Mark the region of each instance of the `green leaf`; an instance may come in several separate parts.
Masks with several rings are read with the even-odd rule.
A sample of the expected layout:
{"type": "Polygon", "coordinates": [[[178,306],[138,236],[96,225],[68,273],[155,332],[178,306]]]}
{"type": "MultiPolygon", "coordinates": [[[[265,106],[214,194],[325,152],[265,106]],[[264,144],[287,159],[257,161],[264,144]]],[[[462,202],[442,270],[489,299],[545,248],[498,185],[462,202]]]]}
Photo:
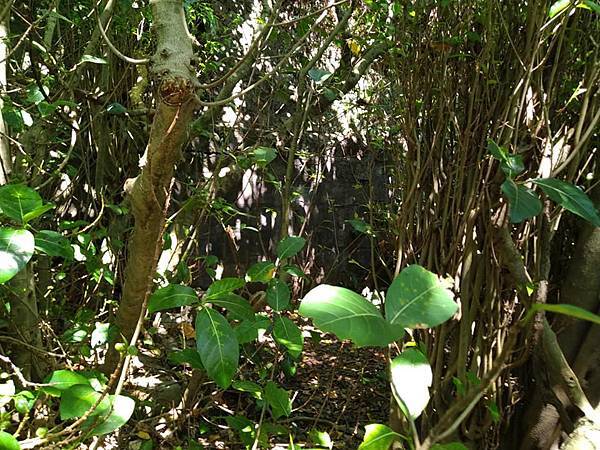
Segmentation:
{"type": "Polygon", "coordinates": [[[324,432],[313,429],[308,434],[311,441],[315,444],[321,447],[324,447],[329,449],[333,449],[333,442],[330,436],[327,432],[324,432]]]}
{"type": "Polygon", "coordinates": [[[223,279],[215,281],[209,286],[203,297],[205,301],[206,300],[210,300],[219,296],[230,293],[244,286],[245,285],[245,281],[239,278],[223,278],[223,279]]]}
{"type": "Polygon", "coordinates": [[[412,265],[405,268],[393,281],[387,292],[385,304],[386,319],[393,324],[397,324],[405,328],[430,328],[438,325],[446,321],[456,313],[458,306],[453,300],[453,293],[442,285],[437,276],[418,265],[412,265]]]}
{"type": "Polygon", "coordinates": [[[264,397],[271,409],[272,415],[276,419],[282,416],[288,416],[291,414],[292,404],[287,391],[278,387],[273,381],[268,381],[265,387],[264,397]]]}
{"type": "Polygon", "coordinates": [[[107,113],[115,115],[118,115],[123,114],[127,112],[127,109],[121,104],[117,102],[116,102],[109,104],[106,109],[107,113]]]}
{"type": "Polygon", "coordinates": [[[275,266],[273,262],[269,261],[264,261],[253,264],[249,269],[246,275],[246,280],[249,282],[257,282],[268,283],[272,279],[275,272],[275,266]]]}
{"type": "Polygon", "coordinates": [[[374,234],[370,225],[370,224],[366,223],[363,219],[356,218],[354,219],[350,219],[345,222],[347,222],[351,225],[353,229],[359,233],[366,234],[370,236],[373,236],[374,234]]]}
{"type": "Polygon", "coordinates": [[[405,415],[413,420],[417,418],[425,408],[429,401],[429,388],[432,383],[432,372],[428,360],[422,352],[415,348],[408,348],[392,361],[390,366],[391,380],[391,387],[394,395],[405,415]]]}
{"type": "Polygon", "coordinates": [[[538,215],[542,209],[542,204],[535,192],[520,184],[515,183],[512,179],[507,178],[501,187],[502,190],[509,202],[510,208],[510,221],[513,223],[519,223],[528,218],[538,215]]]}
{"type": "Polygon", "coordinates": [[[76,385],[89,385],[88,379],[79,373],[68,370],[57,370],[50,375],[44,383],[52,386],[45,386],[40,388],[42,391],[52,396],[61,396],[61,393],[76,385]]]}
{"type": "Polygon", "coordinates": [[[301,355],[303,347],[303,337],[302,332],[295,323],[286,317],[279,316],[274,320],[273,335],[276,342],[286,348],[289,354],[296,359],[301,355]]]}
{"type": "Polygon", "coordinates": [[[0,228],[0,284],[4,283],[12,278],[23,269],[32,257],[35,245],[34,237],[29,231],[9,228],[0,228]]]}
{"type": "Polygon", "coordinates": [[[280,260],[292,257],[296,255],[303,248],[307,241],[304,238],[295,236],[290,236],[280,241],[277,246],[277,255],[280,260]]]}
{"type": "Polygon", "coordinates": [[[277,152],[274,148],[266,147],[259,146],[252,151],[252,159],[257,165],[261,167],[265,167],[274,160],[277,156],[277,152]]]}
{"type": "Polygon", "coordinates": [[[269,327],[271,322],[268,318],[261,316],[255,316],[255,318],[248,320],[244,320],[241,324],[234,328],[234,332],[238,341],[239,345],[251,342],[257,339],[259,331],[266,331],[269,327]]]}
{"type": "Polygon", "coordinates": [[[348,289],[323,284],[309,291],[302,301],[299,310],[300,315],[313,319],[315,326],[324,331],[333,333],[340,339],[351,339],[356,346],[384,346],[400,338],[404,332],[403,328],[389,324],[381,315],[377,307],[360,295],[348,289]]]}
{"type": "Polygon", "coordinates": [[[42,207],[43,203],[42,199],[36,191],[24,185],[16,184],[0,186],[0,209],[3,214],[14,220],[25,223],[24,216],[38,208],[42,207]]]}
{"type": "Polygon", "coordinates": [[[593,11],[597,14],[600,15],[600,4],[592,0],[584,0],[578,4],[577,7],[579,7],[592,10],[593,11]]]}
{"type": "Polygon", "coordinates": [[[40,252],[42,252],[50,256],[54,256],[61,257],[67,260],[72,260],[74,257],[74,253],[73,248],[68,240],[64,236],[57,232],[49,230],[41,230],[35,234],[35,249],[40,252]]]}
{"type": "Polygon", "coordinates": [[[549,198],[564,208],[586,220],[596,227],[600,227],[600,216],[593,203],[587,195],[578,187],[566,182],[557,179],[549,178],[544,179],[537,179],[531,180],[539,186],[549,198]]]}
{"type": "Polygon", "coordinates": [[[196,321],[196,333],[197,349],[209,377],[215,381],[221,388],[226,389],[230,384],[238,366],[239,354],[239,345],[235,335],[229,323],[224,317],[214,310],[209,308],[204,308],[197,314],[196,321]]]}
{"type": "Polygon", "coordinates": [[[249,393],[256,399],[262,399],[263,395],[263,391],[261,387],[257,384],[253,382],[249,381],[234,381],[231,386],[236,390],[249,393]]]}
{"type": "Polygon", "coordinates": [[[217,305],[226,309],[232,314],[234,320],[251,320],[255,314],[252,307],[248,301],[240,296],[232,293],[223,294],[218,297],[211,300],[211,304],[217,305]]]}
{"type": "Polygon", "coordinates": [[[558,0],[552,4],[547,15],[551,18],[552,18],[570,6],[571,2],[570,0],[558,0]]]}
{"type": "Polygon", "coordinates": [[[493,140],[489,139],[487,148],[489,153],[497,160],[500,161],[501,170],[509,177],[513,177],[524,171],[524,166],[522,158],[520,155],[511,155],[505,147],[498,146],[493,140]]]}
{"type": "Polygon", "coordinates": [[[177,364],[189,364],[193,368],[204,370],[203,364],[199,354],[197,350],[192,348],[185,349],[169,353],[167,357],[170,362],[177,364]]]}
{"type": "Polygon", "coordinates": [[[380,424],[370,424],[365,427],[366,432],[362,442],[358,448],[358,450],[388,450],[394,441],[398,441],[401,436],[386,425],[380,424]]]}
{"type": "MultiPolygon", "coordinates": [[[[37,85],[29,85],[27,92],[27,96],[25,100],[28,103],[37,105],[46,99],[45,98],[44,94],[37,85]]],[[[47,86],[42,86],[47,96],[49,94],[49,90],[47,86]]]]}
{"type": "Polygon", "coordinates": [[[85,62],[96,64],[108,64],[108,63],[105,59],[86,54],[81,58],[80,63],[87,63],[85,62]]]}
{"type": "Polygon", "coordinates": [[[505,162],[508,156],[508,151],[506,148],[498,146],[494,140],[488,139],[488,143],[487,148],[488,152],[497,160],[501,162],[505,162]]]}
{"type": "Polygon", "coordinates": [[[20,450],[21,446],[17,440],[13,435],[3,431],[0,431],[0,449],[5,450],[20,450]]]}
{"type": "MultiPolygon", "coordinates": [[[[74,418],[82,417],[96,402],[102,395],[88,384],[78,384],[70,387],[62,393],[59,409],[61,420],[68,420],[74,418]]],[[[110,400],[109,396],[105,396],[98,406],[90,416],[96,416],[105,412],[110,409],[110,400]]]]}
{"type": "Polygon", "coordinates": [[[102,435],[110,433],[119,428],[127,422],[134,412],[135,406],[135,401],[128,397],[120,395],[116,396],[110,394],[110,409],[101,414],[99,419],[93,416],[87,420],[83,427],[84,429],[93,426],[91,434],[94,435],[102,435]]]}
{"type": "Polygon", "coordinates": [[[152,294],[148,302],[148,309],[149,313],[153,313],[162,310],[196,304],[199,300],[195,292],[191,287],[175,284],[171,284],[158,289],[152,294]]]}
{"type": "Polygon", "coordinates": [[[535,312],[542,310],[561,314],[569,316],[583,320],[589,321],[600,325],[600,316],[593,313],[585,309],[569,304],[547,304],[537,303],[533,305],[532,310],[535,312]]]}
{"type": "Polygon", "coordinates": [[[286,283],[279,279],[275,278],[268,283],[268,286],[266,292],[266,296],[267,302],[271,308],[272,308],[276,311],[281,311],[285,309],[289,306],[291,297],[290,290],[286,283]]]}
{"type": "Polygon", "coordinates": [[[20,414],[25,414],[30,411],[35,403],[36,397],[32,392],[28,391],[20,391],[14,398],[14,402],[15,408],[20,414]]]}
{"type": "Polygon", "coordinates": [[[325,81],[332,76],[332,73],[328,72],[328,71],[316,68],[315,68],[308,70],[308,74],[310,78],[314,81],[318,83],[321,83],[325,81]]]}
{"type": "Polygon", "coordinates": [[[305,277],[305,273],[303,272],[301,268],[295,265],[286,265],[280,269],[292,276],[300,278],[304,278],[305,277]]]}
{"type": "Polygon", "coordinates": [[[23,216],[23,223],[27,223],[49,211],[55,207],[55,205],[50,203],[47,203],[27,213],[23,216]]]}

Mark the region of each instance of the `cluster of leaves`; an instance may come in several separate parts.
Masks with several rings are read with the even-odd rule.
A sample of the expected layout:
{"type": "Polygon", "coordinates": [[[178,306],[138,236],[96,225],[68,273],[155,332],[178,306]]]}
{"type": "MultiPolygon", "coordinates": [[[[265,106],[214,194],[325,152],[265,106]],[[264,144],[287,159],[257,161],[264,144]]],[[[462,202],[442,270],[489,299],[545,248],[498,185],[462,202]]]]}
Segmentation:
{"type": "Polygon", "coordinates": [[[585,193],[578,187],[564,181],[552,178],[538,178],[521,181],[514,181],[517,176],[524,172],[525,168],[522,157],[517,154],[512,154],[504,147],[499,146],[492,140],[488,140],[488,151],[492,157],[500,162],[500,167],[506,178],[501,188],[510,205],[509,215],[512,223],[520,223],[527,219],[538,215],[542,210],[542,203],[537,193],[526,185],[531,183],[539,187],[547,197],[565,209],[583,218],[595,226],[600,226],[600,216],[593,203],[585,193]]]}

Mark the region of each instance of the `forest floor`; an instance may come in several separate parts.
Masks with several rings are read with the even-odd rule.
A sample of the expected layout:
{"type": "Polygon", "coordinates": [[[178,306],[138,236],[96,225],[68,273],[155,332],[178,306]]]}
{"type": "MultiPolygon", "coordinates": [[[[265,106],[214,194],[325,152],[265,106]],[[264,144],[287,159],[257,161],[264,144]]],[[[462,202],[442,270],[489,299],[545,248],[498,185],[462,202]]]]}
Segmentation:
{"type": "MultiPolygon", "coordinates": [[[[263,361],[256,356],[263,352],[270,356],[277,354],[271,342],[266,342],[264,347],[244,352],[252,355],[251,362],[241,366],[239,378],[261,384],[259,373],[272,373],[277,384],[288,391],[293,401],[291,415],[273,420],[267,410],[263,416],[263,424],[269,431],[268,444],[258,448],[285,449],[290,447],[290,435],[295,444],[304,448],[319,448],[356,449],[362,440],[365,426],[371,423],[387,423],[390,393],[385,372],[385,353],[372,348],[359,349],[346,342],[340,342],[332,335],[316,333],[306,322],[302,327],[305,337],[304,348],[294,375],[285,375],[279,366],[273,372],[266,357],[263,361]]],[[[153,405],[142,419],[133,420],[122,430],[119,442],[105,442],[104,448],[121,448],[134,450],[161,449],[244,449],[253,438],[244,424],[260,422],[262,409],[251,394],[230,388],[226,391],[216,390],[215,384],[203,378],[194,406],[189,410],[174,408],[175,402],[168,406],[169,397],[180,398],[191,372],[180,365],[165,371],[159,359],[140,357],[141,362],[132,374],[131,385],[146,385],[146,401],[138,399],[138,404],[153,405]]]]}

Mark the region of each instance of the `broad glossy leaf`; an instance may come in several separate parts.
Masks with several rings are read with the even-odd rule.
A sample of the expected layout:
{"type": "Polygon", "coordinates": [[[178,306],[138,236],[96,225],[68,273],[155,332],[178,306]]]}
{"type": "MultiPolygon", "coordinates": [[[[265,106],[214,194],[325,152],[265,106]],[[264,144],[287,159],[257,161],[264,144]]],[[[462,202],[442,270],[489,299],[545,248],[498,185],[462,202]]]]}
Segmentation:
{"type": "Polygon", "coordinates": [[[510,219],[512,223],[519,223],[528,218],[538,215],[542,209],[542,204],[535,192],[520,184],[515,183],[512,179],[507,178],[501,188],[509,202],[510,208],[510,219]]]}
{"type": "Polygon", "coordinates": [[[263,389],[257,384],[253,382],[249,381],[234,381],[231,386],[236,390],[244,392],[250,393],[254,398],[261,399],[263,395],[263,389]]]}
{"type": "Polygon", "coordinates": [[[28,213],[42,207],[43,203],[42,199],[38,193],[31,188],[24,185],[16,184],[1,186],[0,189],[0,209],[3,214],[19,222],[24,222],[23,218],[28,213]]]}
{"type": "Polygon", "coordinates": [[[275,266],[273,262],[269,261],[264,261],[253,264],[249,269],[246,275],[246,280],[250,282],[257,282],[268,283],[272,279],[275,272],[275,266]]]}
{"type": "Polygon", "coordinates": [[[302,300],[299,310],[300,314],[313,320],[315,326],[324,331],[333,333],[340,339],[351,339],[356,346],[384,346],[400,338],[403,334],[403,327],[390,325],[381,315],[377,307],[360,295],[348,289],[323,284],[313,289],[302,300]]]}
{"type": "Polygon", "coordinates": [[[276,419],[282,416],[288,416],[291,414],[292,404],[288,391],[278,387],[273,381],[268,381],[265,387],[264,393],[264,397],[271,409],[272,415],[276,419]]]}
{"type": "Polygon", "coordinates": [[[231,383],[233,377],[238,367],[239,353],[239,345],[235,334],[227,320],[215,310],[208,308],[204,308],[197,313],[196,322],[196,333],[197,349],[203,364],[210,378],[214,380],[221,388],[226,389],[231,383]]]}
{"type": "Polygon", "coordinates": [[[322,83],[328,79],[332,76],[332,73],[328,72],[328,71],[316,68],[311,68],[308,72],[309,77],[314,81],[318,83],[322,83]]]}
{"type": "Polygon", "coordinates": [[[287,284],[283,281],[279,279],[275,278],[269,282],[266,292],[266,296],[267,302],[271,308],[272,308],[276,311],[281,311],[285,309],[289,306],[291,297],[290,290],[287,284]]]}
{"type": "Polygon", "coordinates": [[[286,265],[280,269],[292,276],[300,278],[304,278],[306,276],[304,272],[303,272],[301,268],[295,265],[286,265]]]}
{"type": "Polygon", "coordinates": [[[214,281],[208,288],[203,297],[206,300],[210,300],[219,296],[230,293],[244,286],[246,282],[242,279],[238,278],[223,278],[223,279],[214,281]]]}
{"type": "Polygon", "coordinates": [[[429,388],[432,383],[432,372],[428,360],[422,352],[415,348],[408,348],[392,361],[390,367],[392,391],[394,395],[405,415],[415,420],[427,406],[429,399],[429,388]]]}
{"type": "Polygon", "coordinates": [[[72,260],[74,256],[74,251],[69,241],[64,236],[57,232],[49,230],[41,230],[35,234],[35,249],[50,256],[62,257],[67,260],[72,260]]]}
{"type": "Polygon", "coordinates": [[[255,314],[253,308],[247,300],[238,295],[231,293],[223,294],[209,301],[213,304],[220,306],[228,310],[234,320],[251,320],[255,314]]]}
{"type": "Polygon", "coordinates": [[[302,332],[295,323],[286,317],[279,316],[274,320],[273,335],[276,342],[286,348],[288,352],[293,358],[297,358],[301,355],[303,347],[303,337],[302,332]]]}
{"type": "Polygon", "coordinates": [[[600,216],[593,203],[589,197],[578,187],[566,182],[557,179],[549,178],[544,179],[537,179],[531,180],[539,186],[549,198],[564,208],[588,221],[596,227],[600,227],[600,216]]]}
{"type": "Polygon", "coordinates": [[[303,248],[307,241],[304,238],[295,236],[289,236],[279,242],[277,246],[277,255],[279,259],[283,259],[292,257],[296,255],[303,248]]]}
{"type": "Polygon", "coordinates": [[[268,329],[271,323],[269,319],[265,317],[259,315],[255,315],[254,319],[245,320],[239,325],[234,328],[234,332],[238,341],[240,345],[248,343],[253,341],[257,339],[259,332],[264,331],[268,329]]]}
{"type": "MultiPolygon", "coordinates": [[[[100,397],[101,394],[88,384],[79,384],[70,387],[62,393],[59,409],[61,420],[66,420],[81,417],[93,406],[100,397]]],[[[109,396],[105,396],[91,416],[96,416],[104,413],[110,409],[110,400],[109,396]]]]}
{"type": "Polygon", "coordinates": [[[83,428],[93,426],[91,433],[93,435],[102,435],[110,433],[125,424],[133,414],[135,407],[135,401],[131,398],[125,396],[119,395],[118,396],[110,395],[110,402],[111,406],[110,410],[105,412],[97,421],[95,417],[90,417],[86,422],[83,428]]]}
{"type": "Polygon", "coordinates": [[[365,435],[362,442],[358,448],[358,450],[388,450],[393,442],[399,440],[400,435],[387,426],[382,424],[370,424],[365,427],[365,435]]]}
{"type": "Polygon", "coordinates": [[[24,268],[31,258],[33,254],[35,243],[33,235],[27,230],[7,228],[0,228],[0,283],[4,283],[14,277],[20,271],[24,268]]]}
{"type": "Polygon", "coordinates": [[[5,450],[20,450],[21,447],[17,440],[13,435],[3,431],[0,431],[0,449],[5,450]]]}
{"type": "Polygon", "coordinates": [[[59,397],[63,392],[76,385],[90,385],[89,380],[81,374],[70,370],[56,370],[45,380],[44,384],[50,384],[51,386],[40,387],[42,391],[50,395],[59,397]]]}
{"type": "Polygon", "coordinates": [[[439,325],[453,316],[459,307],[453,300],[453,294],[441,284],[437,276],[418,265],[411,265],[404,269],[393,281],[387,292],[385,304],[386,319],[391,323],[400,325],[404,328],[429,328],[439,325]]]}
{"type": "Polygon", "coordinates": [[[171,284],[158,289],[152,294],[148,302],[148,309],[149,313],[153,313],[157,311],[184,306],[189,305],[193,305],[199,301],[198,297],[193,289],[187,286],[175,284],[171,284]]]}
{"type": "Polygon", "coordinates": [[[36,218],[42,215],[55,207],[55,205],[50,203],[47,203],[27,213],[23,216],[23,223],[27,223],[36,218]]]}

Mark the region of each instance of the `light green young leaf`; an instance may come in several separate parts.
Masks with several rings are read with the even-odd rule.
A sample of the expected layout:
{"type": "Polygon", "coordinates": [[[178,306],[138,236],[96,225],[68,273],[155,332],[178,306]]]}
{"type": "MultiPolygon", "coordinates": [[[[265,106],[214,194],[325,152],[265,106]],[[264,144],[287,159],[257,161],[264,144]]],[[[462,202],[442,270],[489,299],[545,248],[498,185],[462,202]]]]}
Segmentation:
{"type": "Polygon", "coordinates": [[[501,187],[502,190],[509,202],[510,207],[509,209],[510,221],[513,223],[519,223],[528,218],[538,215],[542,209],[542,204],[535,192],[520,184],[515,183],[512,179],[507,178],[501,187]]]}
{"type": "Polygon", "coordinates": [[[235,334],[227,320],[215,310],[208,308],[203,308],[197,315],[195,324],[196,332],[196,343],[198,352],[209,377],[217,383],[221,388],[225,389],[229,386],[238,367],[239,355],[239,346],[235,334]]]}
{"type": "Polygon", "coordinates": [[[417,418],[425,408],[429,401],[429,388],[432,383],[432,371],[428,361],[421,351],[415,348],[408,348],[392,361],[390,367],[392,392],[394,395],[405,415],[413,420],[417,418]]]}
{"type": "Polygon", "coordinates": [[[265,167],[274,160],[277,156],[277,152],[274,148],[266,147],[259,146],[253,150],[252,154],[252,158],[256,164],[260,167],[265,167]]]}
{"type": "Polygon", "coordinates": [[[274,320],[273,335],[276,342],[286,348],[291,357],[296,359],[301,355],[303,348],[303,337],[302,332],[295,323],[286,317],[279,316],[274,320]]]}
{"type": "Polygon", "coordinates": [[[551,18],[552,18],[570,6],[571,2],[570,0],[558,0],[552,4],[547,15],[551,18]]]}
{"type": "Polygon", "coordinates": [[[5,450],[21,450],[21,446],[17,440],[13,435],[3,431],[0,431],[0,449],[5,450]]]}
{"type": "Polygon", "coordinates": [[[586,220],[596,227],[600,227],[600,216],[593,203],[589,197],[578,187],[566,182],[557,179],[549,178],[544,179],[537,179],[531,180],[540,187],[549,198],[564,208],[586,220]]]}
{"type": "Polygon", "coordinates": [[[458,306],[454,301],[452,292],[444,286],[437,276],[418,265],[412,265],[405,268],[393,281],[387,292],[385,304],[385,311],[388,322],[399,325],[404,328],[430,328],[438,325],[446,321],[456,313],[458,306]]]}
{"type": "Polygon", "coordinates": [[[404,332],[403,327],[389,324],[381,315],[377,307],[360,295],[348,289],[323,284],[309,291],[302,301],[299,310],[300,314],[313,320],[316,327],[324,331],[333,333],[340,339],[350,339],[357,347],[368,346],[385,346],[392,342],[401,338],[404,332]]]}
{"type": "Polygon", "coordinates": [[[26,230],[7,228],[0,228],[0,284],[4,283],[12,278],[25,267],[33,255],[35,244],[34,236],[30,232],[26,230]]]}
{"type": "Polygon", "coordinates": [[[44,384],[49,384],[50,386],[41,387],[42,391],[52,396],[59,397],[63,392],[76,385],[89,385],[90,383],[88,379],[79,373],[68,370],[56,370],[45,380],[44,384]]]}
{"type": "Polygon", "coordinates": [[[398,441],[401,437],[401,435],[395,432],[388,426],[381,424],[370,424],[365,427],[366,432],[362,442],[358,448],[358,450],[388,450],[394,441],[398,441]]]}

